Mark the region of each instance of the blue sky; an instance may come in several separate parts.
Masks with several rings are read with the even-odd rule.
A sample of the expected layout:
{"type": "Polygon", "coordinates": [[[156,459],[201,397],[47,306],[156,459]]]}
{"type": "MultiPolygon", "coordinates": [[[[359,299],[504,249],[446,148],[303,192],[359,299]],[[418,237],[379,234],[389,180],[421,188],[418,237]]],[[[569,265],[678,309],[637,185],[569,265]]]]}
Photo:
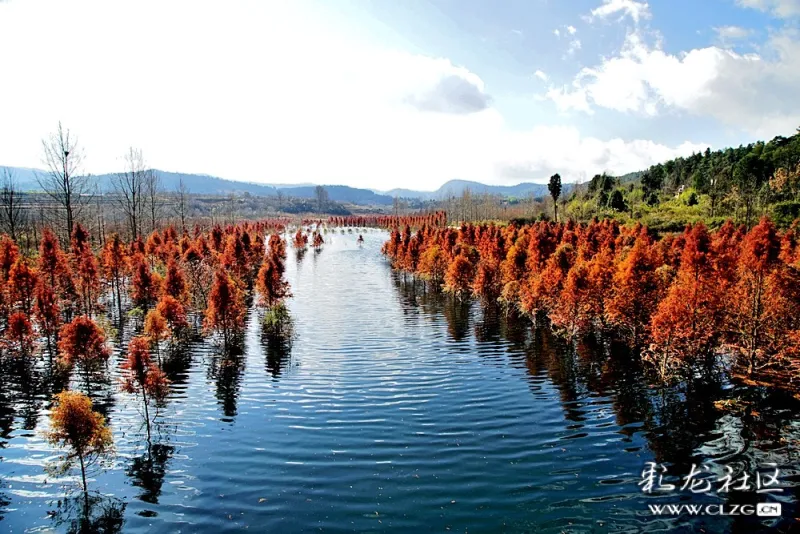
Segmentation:
{"type": "Polygon", "coordinates": [[[204,173],[251,181],[340,183],[378,189],[409,187],[432,190],[451,178],[461,178],[493,183],[543,181],[555,171],[569,180],[584,180],[601,171],[623,174],[671,157],[793,133],[800,124],[800,34],[800,0],[495,0],[324,0],[122,2],[34,0],[0,1],[0,50],[0,70],[15,83],[3,85],[6,98],[0,99],[0,165],[41,166],[41,141],[60,121],[78,135],[84,150],[86,172],[118,171],[128,146],[141,147],[149,164],[166,170],[204,173]]]}

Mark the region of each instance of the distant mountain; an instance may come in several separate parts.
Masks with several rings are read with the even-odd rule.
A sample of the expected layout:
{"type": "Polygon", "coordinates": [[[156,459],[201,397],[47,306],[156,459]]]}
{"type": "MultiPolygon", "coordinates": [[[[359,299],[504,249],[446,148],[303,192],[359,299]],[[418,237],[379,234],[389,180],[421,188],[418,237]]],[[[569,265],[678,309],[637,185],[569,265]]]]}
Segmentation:
{"type": "MultiPolygon", "coordinates": [[[[527,182],[509,186],[495,185],[489,185],[478,182],[463,180],[450,180],[435,191],[418,191],[406,189],[393,189],[382,194],[390,196],[411,199],[430,200],[439,200],[454,196],[461,196],[467,188],[473,193],[487,193],[501,196],[507,198],[526,198],[530,196],[539,197],[548,194],[547,184],[542,184],[527,182]]],[[[562,184],[565,191],[569,188],[569,184],[562,184]]]]}
{"type": "MultiPolygon", "coordinates": [[[[286,196],[312,199],[316,196],[314,184],[291,185],[274,185],[230,180],[203,174],[188,174],[155,170],[160,179],[162,188],[167,191],[176,191],[181,179],[192,194],[209,195],[222,195],[247,193],[257,196],[275,196],[279,190],[286,196]]],[[[331,200],[339,202],[360,205],[391,205],[394,199],[390,196],[377,194],[370,190],[338,185],[326,185],[325,187],[331,200]]],[[[44,175],[45,171],[34,169],[15,167],[10,167],[14,174],[18,186],[21,190],[34,191],[41,189],[37,180],[37,174],[44,175]]],[[[114,175],[109,173],[92,176],[102,192],[112,191],[114,175]]]]}
{"type": "MultiPolygon", "coordinates": [[[[371,190],[355,188],[341,185],[324,185],[330,200],[361,205],[391,205],[393,202],[393,197],[386,195],[377,194],[371,190]]],[[[279,189],[286,195],[301,198],[315,198],[316,194],[315,190],[316,186],[301,186],[299,187],[283,187],[279,189]]]]}
{"type": "MultiPolygon", "coordinates": [[[[330,200],[338,202],[359,205],[392,205],[395,197],[424,201],[445,199],[454,196],[460,196],[468,189],[475,194],[488,193],[508,198],[542,197],[548,195],[547,184],[526,182],[508,186],[483,184],[479,182],[463,180],[450,180],[435,191],[421,191],[399,188],[383,192],[340,185],[325,185],[330,200]]],[[[191,174],[154,170],[159,176],[162,188],[167,191],[176,191],[181,179],[192,194],[207,195],[249,194],[257,196],[275,196],[280,191],[283,195],[297,198],[312,199],[316,198],[315,185],[309,183],[293,185],[289,184],[264,184],[231,180],[204,174],[191,174]]],[[[36,178],[37,174],[44,175],[45,171],[27,168],[12,167],[18,186],[22,190],[33,191],[41,189],[36,178]]],[[[94,175],[102,192],[112,191],[114,174],[94,175]]],[[[640,173],[631,173],[622,179],[636,179],[640,173]]],[[[571,184],[563,183],[563,193],[569,192],[571,184]]]]}
{"type": "MultiPolygon", "coordinates": [[[[211,195],[221,195],[249,193],[258,196],[276,196],[277,189],[270,185],[230,180],[203,174],[188,174],[155,170],[159,177],[163,189],[167,191],[175,191],[179,186],[181,179],[192,194],[211,195]]],[[[103,191],[105,192],[113,190],[113,174],[104,174],[94,176],[103,191]]]]}

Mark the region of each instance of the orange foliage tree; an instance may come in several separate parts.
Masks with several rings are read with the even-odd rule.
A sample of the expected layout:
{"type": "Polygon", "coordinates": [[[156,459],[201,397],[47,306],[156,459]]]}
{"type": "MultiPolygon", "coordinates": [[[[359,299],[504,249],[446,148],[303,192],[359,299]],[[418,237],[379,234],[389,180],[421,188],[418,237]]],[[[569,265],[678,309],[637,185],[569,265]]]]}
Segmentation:
{"type": "Polygon", "coordinates": [[[167,294],[163,296],[156,306],[156,310],[166,322],[172,336],[180,336],[188,326],[187,316],[185,308],[182,303],[172,296],[167,294]]]}
{"type": "Polygon", "coordinates": [[[223,347],[227,351],[232,347],[235,340],[244,329],[245,315],[244,296],[237,284],[223,269],[218,269],[215,274],[213,287],[209,296],[208,306],[205,313],[205,327],[207,331],[220,333],[223,340],[223,347]]]}
{"type": "Polygon", "coordinates": [[[28,317],[24,312],[19,311],[10,315],[8,321],[8,325],[3,335],[4,344],[6,349],[14,353],[24,356],[31,354],[33,348],[34,340],[33,329],[28,317]]]}
{"type": "Polygon", "coordinates": [[[56,296],[51,286],[41,280],[36,289],[36,299],[34,311],[35,317],[41,332],[45,337],[47,346],[48,354],[52,361],[53,349],[57,341],[57,334],[61,324],[60,312],[56,296]]]}
{"type": "Polygon", "coordinates": [[[152,272],[150,266],[141,255],[136,255],[131,260],[133,265],[132,269],[133,273],[132,288],[132,300],[135,305],[145,310],[147,310],[157,302],[159,295],[160,280],[157,274],[152,272]]]}
{"type": "Polygon", "coordinates": [[[256,280],[256,289],[260,296],[259,303],[263,306],[271,308],[282,302],[286,298],[290,296],[289,285],[284,276],[285,268],[285,245],[282,239],[277,234],[273,234],[269,240],[269,250],[259,270],[256,280]]]}
{"type": "Polygon", "coordinates": [[[14,264],[10,271],[8,283],[10,291],[10,301],[14,305],[28,317],[32,316],[33,308],[35,299],[34,295],[38,280],[38,276],[36,271],[30,267],[28,260],[24,258],[19,258],[14,264]]]}
{"type": "Polygon", "coordinates": [[[102,252],[101,257],[105,278],[111,286],[112,296],[117,306],[118,317],[122,319],[122,296],[124,288],[125,279],[127,274],[127,253],[124,245],[119,235],[115,233],[107,240],[102,252]]]}
{"type": "Polygon", "coordinates": [[[469,294],[474,274],[474,266],[467,254],[466,249],[463,249],[461,253],[456,257],[450,265],[446,273],[444,280],[445,284],[444,286],[445,290],[454,294],[459,298],[469,294]]]}
{"type": "Polygon", "coordinates": [[[717,326],[721,324],[720,281],[713,259],[712,239],[704,225],[698,222],[686,235],[677,276],[652,317],[650,328],[653,342],[650,353],[654,358],[657,370],[662,379],[666,379],[675,367],[700,355],[704,355],[715,348],[721,331],[717,326]]]}
{"type": "Polygon", "coordinates": [[[744,237],[738,264],[738,281],[729,294],[727,305],[730,312],[729,326],[733,334],[729,344],[736,349],[748,374],[771,366],[786,356],[798,356],[800,320],[797,312],[800,307],[800,280],[797,269],[780,261],[781,244],[774,224],[765,218],[744,237]]]}
{"type": "Polygon", "coordinates": [[[636,238],[634,244],[620,262],[612,279],[612,296],[607,300],[606,313],[608,323],[619,330],[635,346],[639,346],[643,341],[650,323],[650,319],[659,301],[658,295],[659,285],[655,270],[657,266],[651,248],[651,241],[644,228],[636,238]]]}
{"type": "Polygon", "coordinates": [[[149,409],[150,402],[162,402],[169,390],[169,381],[159,367],[151,360],[149,350],[149,343],[146,338],[139,336],[131,339],[128,346],[128,350],[126,359],[121,366],[123,373],[123,390],[128,393],[141,395],[145,416],[148,444],[151,440],[151,423],[149,409]]]}
{"type": "Polygon", "coordinates": [[[184,302],[187,296],[187,289],[184,274],[179,264],[174,258],[170,258],[167,264],[167,269],[163,284],[163,294],[170,296],[179,301],[184,302]]]}
{"type": "Polygon", "coordinates": [[[92,402],[86,395],[76,392],[65,391],[55,395],[55,405],[50,415],[50,429],[46,434],[46,438],[51,444],[70,449],[63,457],[58,470],[66,473],[77,461],[80,467],[82,483],[86,506],[88,509],[88,489],[86,477],[86,469],[112,450],[113,444],[112,434],[105,422],[103,416],[93,410],[92,402]]]}
{"type": "Polygon", "coordinates": [[[171,334],[168,323],[158,309],[154,308],[147,313],[144,324],[144,331],[155,348],[158,357],[160,362],[160,342],[169,338],[171,334]]]}
{"type": "Polygon", "coordinates": [[[108,359],[110,352],[105,342],[105,335],[102,329],[88,316],[78,316],[69,323],[63,326],[60,331],[58,346],[62,362],[70,366],[77,364],[81,366],[84,374],[84,378],[87,394],[91,389],[91,375],[108,359]]]}

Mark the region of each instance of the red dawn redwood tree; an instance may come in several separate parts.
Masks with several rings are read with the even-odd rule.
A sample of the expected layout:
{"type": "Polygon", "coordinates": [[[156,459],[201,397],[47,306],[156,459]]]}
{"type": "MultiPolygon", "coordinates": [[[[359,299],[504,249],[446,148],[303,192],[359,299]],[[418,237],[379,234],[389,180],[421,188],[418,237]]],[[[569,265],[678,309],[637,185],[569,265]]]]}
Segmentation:
{"type": "Polygon", "coordinates": [[[738,280],[728,297],[729,321],[732,336],[731,345],[737,349],[747,373],[751,375],[756,371],[774,364],[776,359],[784,355],[797,352],[798,342],[797,330],[800,326],[797,311],[800,307],[800,280],[796,269],[787,266],[779,259],[781,244],[774,224],[765,218],[745,236],[738,264],[738,280]]]}
{"type": "Polygon", "coordinates": [[[118,234],[114,233],[106,242],[101,255],[102,264],[106,280],[110,283],[112,291],[112,296],[116,304],[119,318],[122,319],[122,295],[124,287],[124,283],[127,272],[127,256],[126,249],[118,234]]]}
{"type": "Polygon", "coordinates": [[[54,445],[68,448],[69,452],[64,456],[59,471],[67,472],[77,460],[80,467],[85,506],[87,514],[89,505],[86,475],[86,469],[100,458],[110,452],[113,445],[112,434],[102,415],[94,411],[91,400],[86,395],[77,392],[63,391],[55,396],[55,406],[50,415],[50,429],[46,435],[47,441],[54,445]]]}
{"type": "Polygon", "coordinates": [[[149,343],[146,338],[138,336],[131,339],[128,346],[127,358],[121,366],[123,373],[123,390],[128,393],[141,395],[144,409],[148,444],[151,440],[151,423],[149,409],[150,402],[161,402],[168,393],[169,382],[159,367],[151,359],[149,351],[149,343]]]}
{"type": "Polygon", "coordinates": [[[9,294],[11,303],[13,304],[28,317],[32,316],[34,301],[34,295],[38,280],[37,272],[30,266],[27,258],[19,258],[14,264],[10,271],[8,282],[9,294]]]}
{"type": "Polygon", "coordinates": [[[48,353],[52,363],[53,350],[57,342],[57,337],[58,331],[61,325],[61,316],[57,299],[52,287],[44,281],[40,279],[36,289],[34,313],[41,334],[45,336],[48,353]]]}
{"type": "Polygon", "coordinates": [[[218,269],[215,274],[213,287],[209,296],[208,306],[205,313],[205,327],[207,331],[217,332],[222,336],[224,350],[229,350],[238,334],[244,330],[245,314],[244,298],[241,290],[233,279],[222,269],[218,269]]]}
{"type": "Polygon", "coordinates": [[[652,317],[650,328],[653,344],[651,354],[660,377],[666,380],[673,368],[699,355],[704,355],[715,348],[722,324],[718,274],[714,268],[712,239],[703,223],[697,223],[686,236],[677,277],[652,317]]]}
{"type": "Polygon", "coordinates": [[[69,323],[63,326],[60,331],[58,345],[62,361],[70,367],[77,364],[82,368],[87,393],[90,393],[92,373],[105,363],[109,356],[110,352],[105,342],[105,335],[102,329],[88,316],[78,316],[69,323]]]}
{"type": "Polygon", "coordinates": [[[642,228],[633,245],[619,264],[612,280],[612,296],[607,300],[606,313],[608,323],[620,331],[631,343],[634,347],[639,346],[645,337],[650,320],[659,300],[658,290],[659,285],[656,273],[656,267],[651,248],[651,240],[647,235],[646,230],[642,228]]]}
{"type": "Polygon", "coordinates": [[[10,315],[6,329],[3,335],[3,344],[8,350],[14,354],[22,356],[27,356],[32,353],[34,342],[33,328],[27,316],[24,312],[18,311],[10,315]]]}

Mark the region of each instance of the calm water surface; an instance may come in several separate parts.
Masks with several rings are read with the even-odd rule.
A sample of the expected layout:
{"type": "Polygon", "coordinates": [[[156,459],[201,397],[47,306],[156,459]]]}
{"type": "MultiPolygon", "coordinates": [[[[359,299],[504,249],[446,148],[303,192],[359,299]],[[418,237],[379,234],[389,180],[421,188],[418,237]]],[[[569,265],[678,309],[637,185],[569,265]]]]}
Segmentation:
{"type": "MultiPolygon", "coordinates": [[[[791,530],[796,515],[798,405],[769,391],[732,385],[723,375],[686,386],[650,389],[639,368],[618,349],[584,345],[570,347],[497,311],[428,293],[390,271],[379,252],[385,233],[365,232],[366,245],[357,247],[354,234],[333,234],[320,254],[310,251],[300,260],[290,249],[287,269],[294,296],[290,303],[298,337],[290,350],[267,347],[261,342],[257,312],[250,312],[244,356],[225,359],[201,339],[165,358],[174,390],[158,417],[152,450],[148,453],[136,400],[115,390],[117,357],[111,361],[108,385],[96,392],[95,401],[113,427],[117,453],[110,468],[93,473],[89,486],[101,494],[93,500],[91,529],[130,532],[306,532],[310,531],[409,532],[634,532],[645,531],[752,532],[766,529],[791,530]],[[757,465],[777,463],[785,492],[768,498],[784,503],[782,520],[700,518],[676,520],[652,517],[646,506],[653,503],[753,503],[766,500],[754,493],[694,495],[679,492],[649,497],[640,489],[641,473],[648,460],[666,464],[672,482],[702,462],[719,471],[727,464],[754,473],[757,465]],[[720,412],[713,401],[741,396],[751,403],[749,408],[720,412]]],[[[47,476],[42,467],[59,454],[43,441],[51,392],[61,386],[48,382],[43,361],[34,369],[19,362],[6,362],[0,374],[0,532],[75,531],[80,513],[75,498],[63,498],[78,480],[47,476]]]]}

